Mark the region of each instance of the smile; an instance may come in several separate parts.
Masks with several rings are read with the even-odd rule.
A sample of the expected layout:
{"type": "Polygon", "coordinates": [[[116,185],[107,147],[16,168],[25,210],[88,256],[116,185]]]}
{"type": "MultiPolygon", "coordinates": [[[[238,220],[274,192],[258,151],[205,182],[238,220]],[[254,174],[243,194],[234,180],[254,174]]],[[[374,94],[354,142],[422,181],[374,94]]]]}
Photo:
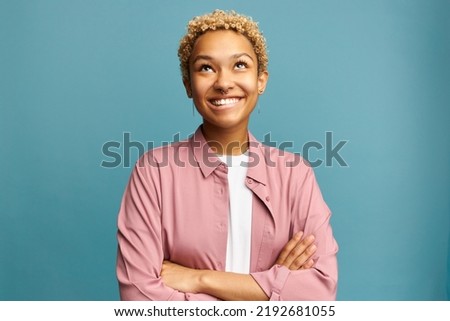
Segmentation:
{"type": "Polygon", "coordinates": [[[240,101],[241,98],[226,98],[222,99],[216,99],[210,100],[210,103],[215,106],[219,107],[223,107],[233,105],[240,101]]]}

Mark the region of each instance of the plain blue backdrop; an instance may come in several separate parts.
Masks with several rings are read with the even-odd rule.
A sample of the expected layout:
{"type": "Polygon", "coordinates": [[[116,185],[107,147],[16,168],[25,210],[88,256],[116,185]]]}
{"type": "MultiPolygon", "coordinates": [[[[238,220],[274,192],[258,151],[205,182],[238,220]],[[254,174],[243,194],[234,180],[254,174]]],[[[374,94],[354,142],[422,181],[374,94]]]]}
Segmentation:
{"type": "MultiPolygon", "coordinates": [[[[193,116],[191,101],[186,98],[180,77],[176,50],[188,19],[216,8],[233,9],[257,19],[268,41],[270,78],[267,90],[259,103],[260,112],[252,115],[251,130],[261,141],[268,132],[274,142],[293,141],[292,151],[301,152],[303,144],[314,141],[324,145],[326,132],[333,132],[333,146],[340,141],[348,141],[339,152],[349,166],[323,164],[315,169],[325,200],[333,212],[332,224],[340,246],[338,300],[447,300],[449,287],[450,171],[450,1],[382,0],[375,1],[345,0],[236,1],[50,0],[32,1],[0,1],[0,300],[118,300],[118,291],[115,273],[117,211],[131,169],[122,162],[117,168],[103,168],[100,163],[113,160],[102,153],[102,145],[113,140],[122,144],[115,150],[123,156],[124,132],[134,141],[159,145],[178,134],[183,138],[192,133],[201,121],[198,115],[193,116]]],[[[324,159],[324,150],[316,150],[309,158],[324,159]]],[[[138,158],[138,148],[131,148],[130,163],[138,158]]]]}

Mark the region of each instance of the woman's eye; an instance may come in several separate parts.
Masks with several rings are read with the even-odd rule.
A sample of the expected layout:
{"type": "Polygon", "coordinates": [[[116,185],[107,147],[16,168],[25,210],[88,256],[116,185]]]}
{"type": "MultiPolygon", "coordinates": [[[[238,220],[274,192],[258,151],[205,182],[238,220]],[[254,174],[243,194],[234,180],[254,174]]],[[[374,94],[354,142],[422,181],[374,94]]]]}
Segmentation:
{"type": "Polygon", "coordinates": [[[212,67],[208,65],[203,65],[200,67],[200,71],[205,72],[210,72],[212,71],[212,67]]]}
{"type": "Polygon", "coordinates": [[[235,66],[236,66],[237,69],[244,69],[248,67],[247,63],[243,62],[237,62],[235,66]]]}

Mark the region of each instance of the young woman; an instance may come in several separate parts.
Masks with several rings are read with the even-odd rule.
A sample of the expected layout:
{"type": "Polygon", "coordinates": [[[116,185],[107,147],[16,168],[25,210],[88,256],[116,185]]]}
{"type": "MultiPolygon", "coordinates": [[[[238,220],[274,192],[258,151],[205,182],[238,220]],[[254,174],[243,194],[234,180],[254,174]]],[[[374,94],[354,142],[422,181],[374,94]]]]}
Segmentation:
{"type": "Polygon", "coordinates": [[[299,156],[260,144],[248,131],[250,116],[266,87],[268,79],[266,43],[257,25],[251,18],[234,13],[217,10],[189,21],[187,33],[180,42],[179,55],[183,80],[187,95],[193,102],[203,121],[193,136],[187,140],[148,151],[136,164],[123,197],[118,219],[118,249],[117,270],[121,299],[126,300],[334,300],[336,295],[337,275],[336,244],[329,221],[330,212],[322,197],[311,168],[299,156]]]}

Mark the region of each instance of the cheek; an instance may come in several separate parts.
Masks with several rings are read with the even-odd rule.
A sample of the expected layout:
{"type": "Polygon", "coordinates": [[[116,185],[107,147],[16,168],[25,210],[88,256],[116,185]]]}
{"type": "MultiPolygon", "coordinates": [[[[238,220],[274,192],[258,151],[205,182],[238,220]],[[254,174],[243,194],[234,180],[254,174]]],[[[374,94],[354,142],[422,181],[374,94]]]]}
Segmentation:
{"type": "Polygon", "coordinates": [[[240,87],[249,95],[253,95],[257,94],[258,90],[258,83],[254,80],[256,79],[249,79],[246,81],[241,82],[240,87]]]}
{"type": "Polygon", "coordinates": [[[196,77],[192,79],[192,92],[193,96],[200,96],[205,94],[210,87],[210,85],[208,79],[196,77]]]}
{"type": "Polygon", "coordinates": [[[197,83],[192,83],[192,88],[191,86],[192,93],[192,95],[195,99],[197,96],[197,98],[203,95],[204,89],[203,91],[202,86],[197,83]]]}
{"type": "Polygon", "coordinates": [[[257,92],[258,90],[258,80],[257,75],[252,74],[248,74],[240,80],[240,84],[241,88],[245,89],[249,94],[252,93],[257,92]]]}

